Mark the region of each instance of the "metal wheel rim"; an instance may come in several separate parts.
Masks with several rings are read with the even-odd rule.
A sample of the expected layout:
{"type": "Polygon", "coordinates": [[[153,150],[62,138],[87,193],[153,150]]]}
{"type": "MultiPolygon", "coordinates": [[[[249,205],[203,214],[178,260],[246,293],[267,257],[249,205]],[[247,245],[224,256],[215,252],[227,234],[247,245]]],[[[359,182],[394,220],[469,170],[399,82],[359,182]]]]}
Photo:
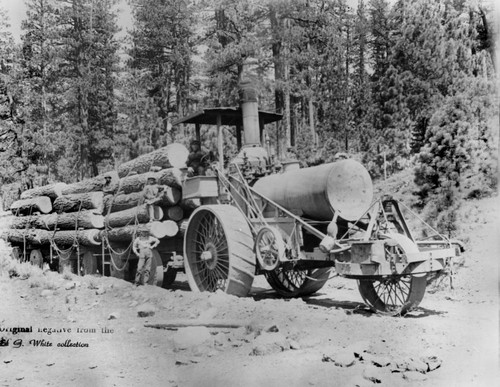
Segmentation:
{"type": "Polygon", "coordinates": [[[282,238],[278,230],[270,227],[263,227],[259,232],[256,238],[255,244],[256,256],[262,269],[270,271],[276,269],[280,261],[285,255],[285,246],[282,238]]]}
{"type": "Polygon", "coordinates": [[[149,277],[148,284],[154,286],[161,286],[164,278],[163,273],[163,268],[161,256],[157,250],[158,249],[152,249],[151,268],[149,277]]]}
{"type": "Polygon", "coordinates": [[[36,249],[37,250],[32,250],[30,253],[30,261],[31,265],[36,266],[41,268],[43,265],[43,256],[40,250],[36,249]]]}
{"type": "Polygon", "coordinates": [[[254,249],[254,239],[247,219],[242,212],[232,205],[204,205],[194,211],[188,223],[184,239],[184,265],[190,287],[194,291],[211,291],[222,290],[228,294],[239,296],[246,296],[250,290],[254,279],[256,260],[254,249]]]}
{"type": "Polygon", "coordinates": [[[298,295],[302,286],[306,282],[307,270],[286,270],[281,267],[277,267],[274,271],[265,272],[265,276],[268,282],[277,292],[283,296],[288,297],[292,297],[298,295]]]}
{"type": "Polygon", "coordinates": [[[218,289],[225,290],[227,286],[228,276],[230,264],[229,259],[229,249],[225,231],[220,221],[213,212],[206,211],[199,216],[194,218],[193,233],[190,238],[191,242],[187,248],[187,254],[193,258],[189,263],[192,271],[196,278],[198,287],[214,292],[218,289]]]}
{"type": "MultiPolygon", "coordinates": [[[[425,292],[426,282],[426,276],[400,275],[395,275],[382,278],[358,281],[358,287],[362,297],[368,306],[373,310],[378,313],[391,316],[398,315],[402,315],[418,305],[422,299],[425,292]]],[[[396,245],[387,244],[384,248],[388,255],[402,255],[407,253],[418,252],[418,247],[408,238],[401,234],[388,234],[387,237],[397,241],[396,245]]]]}

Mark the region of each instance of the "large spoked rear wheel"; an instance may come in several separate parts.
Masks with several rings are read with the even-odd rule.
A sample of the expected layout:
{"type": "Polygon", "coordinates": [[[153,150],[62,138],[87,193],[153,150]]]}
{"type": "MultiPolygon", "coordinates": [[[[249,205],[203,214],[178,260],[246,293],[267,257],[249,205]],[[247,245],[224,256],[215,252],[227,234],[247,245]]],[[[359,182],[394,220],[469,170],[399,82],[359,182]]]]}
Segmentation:
{"type": "Polygon", "coordinates": [[[323,268],[303,270],[295,270],[297,269],[286,270],[281,267],[279,267],[273,271],[266,272],[265,276],[268,282],[275,291],[283,297],[302,297],[310,295],[320,290],[324,285],[328,279],[333,268],[323,268]]]}
{"type": "MultiPolygon", "coordinates": [[[[425,291],[427,274],[420,275],[394,275],[375,279],[363,280],[358,280],[358,288],[362,297],[368,306],[374,311],[381,314],[393,316],[398,315],[403,315],[407,312],[417,307],[423,298],[425,291]]],[[[385,247],[386,255],[395,258],[397,262],[404,254],[419,252],[417,245],[404,235],[400,234],[390,234],[391,243],[387,243],[385,247]]]]}
{"type": "Polygon", "coordinates": [[[192,215],[188,224],[184,239],[184,252],[185,268],[190,288],[194,291],[209,291],[213,292],[220,289],[229,294],[240,296],[245,296],[250,291],[254,276],[256,260],[253,250],[253,238],[248,224],[243,214],[235,207],[227,205],[210,205],[198,208],[192,215]]]}

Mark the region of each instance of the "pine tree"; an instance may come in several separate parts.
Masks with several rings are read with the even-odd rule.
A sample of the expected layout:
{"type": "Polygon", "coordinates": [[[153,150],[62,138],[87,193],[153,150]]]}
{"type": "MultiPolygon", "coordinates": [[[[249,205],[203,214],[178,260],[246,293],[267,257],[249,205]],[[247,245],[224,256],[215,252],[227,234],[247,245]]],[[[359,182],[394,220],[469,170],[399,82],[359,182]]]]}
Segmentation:
{"type": "Polygon", "coordinates": [[[142,138],[144,144],[139,152],[148,151],[148,147],[157,148],[174,139],[175,133],[171,132],[171,121],[173,117],[184,115],[190,107],[190,81],[192,65],[193,46],[194,4],[189,4],[181,0],[168,1],[164,0],[147,0],[143,1],[133,0],[132,4],[134,20],[134,29],[130,31],[132,44],[129,54],[131,58],[129,65],[134,76],[134,80],[140,82],[141,92],[136,101],[145,111],[144,120],[141,124],[148,134],[142,138]]]}
{"type": "Polygon", "coordinates": [[[54,0],[31,0],[26,3],[27,7],[27,15],[22,24],[23,33],[22,37],[23,67],[25,78],[23,85],[25,93],[25,102],[23,108],[23,112],[26,122],[24,130],[31,133],[34,144],[31,157],[32,163],[37,165],[38,178],[36,184],[41,185],[46,184],[54,179],[60,178],[57,168],[57,162],[64,153],[65,149],[68,145],[65,141],[66,135],[60,122],[61,106],[65,105],[59,76],[60,54],[58,48],[60,44],[59,29],[61,24],[57,4],[54,0]]]}
{"type": "Polygon", "coordinates": [[[88,3],[82,0],[72,0],[63,4],[60,9],[61,23],[59,34],[62,43],[61,62],[61,76],[65,83],[65,110],[71,117],[67,127],[72,146],[67,149],[64,162],[60,162],[59,166],[65,175],[76,175],[70,172],[76,167],[79,178],[98,175],[100,163],[112,158],[113,133],[116,117],[114,110],[114,66],[117,60],[116,53],[118,48],[113,36],[117,30],[116,17],[112,9],[115,0],[106,0],[88,3]]]}
{"type": "Polygon", "coordinates": [[[0,184],[2,184],[2,190],[5,195],[6,184],[21,182],[19,188],[24,184],[29,184],[29,180],[25,176],[27,170],[29,166],[29,161],[25,157],[25,150],[32,147],[24,136],[23,128],[24,120],[21,112],[23,100],[22,101],[23,93],[19,83],[22,79],[22,74],[19,65],[19,54],[12,35],[9,30],[10,26],[6,11],[0,7],[0,184]]]}

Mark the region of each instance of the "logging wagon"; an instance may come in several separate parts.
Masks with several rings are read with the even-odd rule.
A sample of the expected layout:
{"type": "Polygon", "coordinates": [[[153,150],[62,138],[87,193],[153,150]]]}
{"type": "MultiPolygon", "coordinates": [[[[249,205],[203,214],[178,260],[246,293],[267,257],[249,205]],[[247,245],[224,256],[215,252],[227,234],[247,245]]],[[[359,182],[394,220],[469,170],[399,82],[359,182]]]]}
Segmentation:
{"type": "Polygon", "coordinates": [[[137,259],[131,250],[132,241],[139,230],[147,230],[162,241],[154,251],[150,284],[170,287],[179,271],[185,271],[192,291],[221,291],[238,296],[248,295],[255,275],[263,274],[273,290],[285,297],[304,297],[319,291],[330,277],[340,275],[357,281],[359,291],[366,304],[377,313],[400,315],[417,306],[424,296],[428,273],[446,273],[459,250],[454,243],[435,231],[426,240],[417,240],[404,216],[411,209],[389,196],[373,199],[372,181],[366,169],[356,160],[345,159],[302,169],[296,160],[279,161],[272,157],[265,140],[267,125],[279,121],[282,115],[259,110],[256,91],[246,83],[240,90],[240,105],[236,107],[207,108],[177,120],[173,125],[195,125],[195,137],[201,139],[202,125],[216,125],[218,158],[206,175],[187,177],[185,163],[189,152],[181,144],[172,144],[121,165],[115,173],[117,188],[113,194],[105,196],[102,191],[103,176],[70,185],[55,184],[26,191],[10,209],[17,215],[7,235],[17,256],[38,265],[47,262],[59,268],[70,266],[73,271],[84,274],[100,273],[130,280],[134,278],[137,259]],[[152,219],[141,200],[139,193],[148,177],[153,175],[164,189],[152,219]],[[239,152],[232,160],[225,160],[223,129],[233,127],[239,152]]]}

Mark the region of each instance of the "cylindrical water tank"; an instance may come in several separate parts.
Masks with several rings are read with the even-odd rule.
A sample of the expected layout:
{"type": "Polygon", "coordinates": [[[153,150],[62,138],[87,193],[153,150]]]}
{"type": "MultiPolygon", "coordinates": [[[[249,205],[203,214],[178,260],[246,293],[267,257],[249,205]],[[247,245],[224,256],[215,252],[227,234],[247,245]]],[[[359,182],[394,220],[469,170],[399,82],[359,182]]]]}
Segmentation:
{"type": "Polygon", "coordinates": [[[342,218],[349,221],[354,221],[361,217],[370,206],[373,196],[373,188],[372,181],[367,170],[361,164],[354,160],[348,159],[318,166],[289,171],[281,174],[271,175],[258,180],[253,187],[259,193],[289,210],[298,213],[307,218],[315,220],[332,220],[335,212],[342,218]]]}

